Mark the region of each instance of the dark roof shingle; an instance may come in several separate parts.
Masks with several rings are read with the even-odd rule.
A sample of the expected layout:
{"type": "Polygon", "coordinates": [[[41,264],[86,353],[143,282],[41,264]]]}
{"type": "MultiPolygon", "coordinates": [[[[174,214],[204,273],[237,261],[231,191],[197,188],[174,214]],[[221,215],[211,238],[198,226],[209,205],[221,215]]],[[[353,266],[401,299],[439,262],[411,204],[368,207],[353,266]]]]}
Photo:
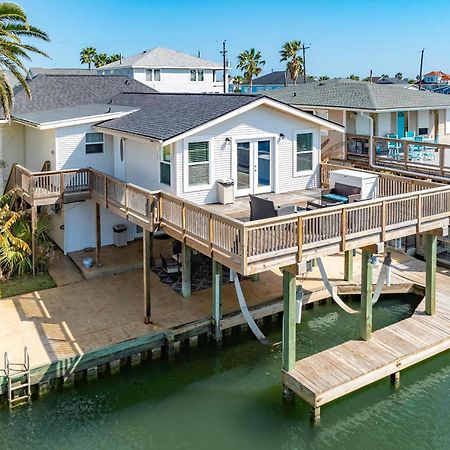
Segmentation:
{"type": "Polygon", "coordinates": [[[123,76],[63,75],[38,75],[28,82],[32,95],[32,100],[29,99],[22,87],[16,88],[13,110],[13,116],[31,112],[50,110],[61,108],[86,104],[101,103],[108,103],[116,95],[123,92],[135,92],[150,93],[156,91],[137,81],[123,76]]]}
{"type": "Polygon", "coordinates": [[[168,94],[164,93],[146,94],[123,93],[114,97],[113,103],[119,105],[140,107],[139,111],[98,124],[102,128],[130,133],[160,140],[168,139],[195,128],[254,101],[261,97],[250,95],[218,94],[168,94]]]}

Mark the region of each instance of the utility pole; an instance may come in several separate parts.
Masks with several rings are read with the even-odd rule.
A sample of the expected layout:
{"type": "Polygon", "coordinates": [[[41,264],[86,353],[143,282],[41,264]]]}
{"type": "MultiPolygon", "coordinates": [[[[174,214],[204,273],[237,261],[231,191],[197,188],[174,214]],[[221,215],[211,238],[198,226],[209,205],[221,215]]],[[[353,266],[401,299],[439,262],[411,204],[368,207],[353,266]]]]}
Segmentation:
{"type": "Polygon", "coordinates": [[[419,91],[422,90],[422,85],[423,67],[424,49],[425,51],[424,47],[421,52],[420,70],[419,79],[419,91]]]}
{"type": "Polygon", "coordinates": [[[227,76],[227,65],[226,56],[227,52],[226,47],[226,40],[224,40],[223,43],[222,51],[220,53],[222,54],[223,58],[223,92],[226,93],[227,91],[227,81],[228,83],[227,76]]]}
{"type": "Polygon", "coordinates": [[[302,43],[302,48],[301,46],[303,57],[303,69],[304,75],[303,73],[304,82],[305,84],[307,79],[306,70],[306,50],[311,48],[309,47],[311,46],[305,47],[304,43],[303,45],[302,43]]]}

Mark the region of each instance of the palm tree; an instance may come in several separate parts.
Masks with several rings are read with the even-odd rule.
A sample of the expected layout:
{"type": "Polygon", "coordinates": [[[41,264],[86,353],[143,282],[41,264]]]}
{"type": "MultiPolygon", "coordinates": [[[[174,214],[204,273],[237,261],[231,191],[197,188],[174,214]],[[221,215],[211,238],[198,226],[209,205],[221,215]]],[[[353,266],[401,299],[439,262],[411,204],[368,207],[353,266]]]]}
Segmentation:
{"type": "Polygon", "coordinates": [[[235,87],[235,92],[241,92],[241,87],[244,81],[243,77],[238,75],[238,76],[233,77],[232,82],[235,87]]]}
{"type": "Polygon", "coordinates": [[[351,74],[351,75],[347,77],[348,79],[352,80],[359,81],[360,78],[358,78],[360,77],[354,74],[351,74]]]}
{"type": "Polygon", "coordinates": [[[303,60],[298,54],[301,49],[301,42],[297,40],[293,40],[285,43],[282,48],[280,52],[281,57],[280,62],[287,61],[287,69],[289,72],[294,85],[296,85],[296,82],[299,75],[303,74],[303,60]]]}
{"type": "Polygon", "coordinates": [[[243,76],[245,81],[249,86],[249,92],[253,91],[252,90],[252,84],[253,76],[257,76],[261,73],[262,67],[266,61],[261,59],[261,53],[253,48],[249,50],[243,51],[238,56],[238,63],[237,68],[243,70],[243,76]]]}
{"type": "Polygon", "coordinates": [[[403,78],[403,74],[400,72],[399,72],[395,74],[395,78],[399,80],[402,80],[403,78]]]}
{"type": "Polygon", "coordinates": [[[80,62],[83,64],[88,64],[88,69],[91,69],[91,64],[93,64],[95,60],[97,55],[97,50],[93,47],[86,47],[81,50],[80,55],[80,62]]]}
{"type": "Polygon", "coordinates": [[[108,60],[108,55],[105,53],[101,53],[96,55],[94,60],[94,64],[96,68],[106,65],[109,61],[108,60]]]}
{"type": "Polygon", "coordinates": [[[31,99],[31,93],[26,80],[28,72],[24,65],[23,60],[31,61],[30,53],[33,53],[48,57],[48,55],[33,45],[22,42],[22,38],[34,38],[46,41],[50,41],[48,35],[40,29],[29,24],[25,11],[17,4],[8,2],[0,3],[0,102],[6,119],[10,120],[12,106],[14,95],[13,90],[6,77],[4,70],[9,70],[19,82],[27,94],[31,99]]]}
{"type": "Polygon", "coordinates": [[[327,76],[320,76],[319,79],[319,81],[324,81],[329,80],[329,77],[327,76]]]}
{"type": "Polygon", "coordinates": [[[381,79],[388,79],[389,77],[389,75],[387,74],[382,74],[381,77],[381,79]]]}
{"type": "Polygon", "coordinates": [[[117,61],[119,61],[123,58],[122,57],[120,53],[115,53],[117,54],[113,54],[107,57],[107,64],[117,61]]]}

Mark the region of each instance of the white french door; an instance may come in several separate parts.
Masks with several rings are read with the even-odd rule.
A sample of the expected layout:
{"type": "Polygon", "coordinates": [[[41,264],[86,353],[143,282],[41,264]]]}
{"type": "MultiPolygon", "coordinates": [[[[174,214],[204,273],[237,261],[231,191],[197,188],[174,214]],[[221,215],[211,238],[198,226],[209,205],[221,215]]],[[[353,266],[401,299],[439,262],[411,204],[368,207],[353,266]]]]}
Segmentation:
{"type": "Polygon", "coordinates": [[[250,194],[266,193],[272,191],[273,178],[272,161],[272,139],[262,139],[260,140],[248,140],[236,141],[236,152],[234,160],[234,175],[237,196],[242,196],[250,194]]]}

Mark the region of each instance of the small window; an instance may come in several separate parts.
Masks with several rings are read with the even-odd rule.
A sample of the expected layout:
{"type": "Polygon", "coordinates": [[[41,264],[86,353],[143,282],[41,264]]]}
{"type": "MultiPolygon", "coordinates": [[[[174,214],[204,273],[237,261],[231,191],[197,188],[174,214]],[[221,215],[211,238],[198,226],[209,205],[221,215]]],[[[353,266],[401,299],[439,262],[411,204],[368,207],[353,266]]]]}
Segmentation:
{"type": "Polygon", "coordinates": [[[309,171],[313,169],[313,133],[303,133],[297,134],[296,141],[296,172],[309,171]]]}
{"type": "Polygon", "coordinates": [[[103,133],[86,133],[85,136],[85,148],[86,154],[103,153],[104,141],[104,137],[103,133]]]}
{"type": "Polygon", "coordinates": [[[198,77],[197,81],[204,81],[204,72],[203,70],[199,70],[197,71],[198,77]]]}
{"type": "Polygon", "coordinates": [[[160,182],[170,186],[171,184],[171,149],[170,145],[161,147],[160,166],[160,182]]]}
{"type": "Polygon", "coordinates": [[[146,77],[146,81],[152,81],[153,79],[153,73],[152,69],[146,69],[145,72],[146,77]]]}
{"type": "Polygon", "coordinates": [[[428,128],[419,128],[418,133],[418,135],[428,135],[428,128]]]}
{"type": "Polygon", "coordinates": [[[197,77],[197,73],[196,70],[192,69],[191,71],[190,69],[190,80],[192,81],[196,81],[197,77]]]}
{"type": "Polygon", "coordinates": [[[161,73],[160,69],[154,69],[154,81],[160,81],[161,79],[161,73]]]}
{"type": "Polygon", "coordinates": [[[190,142],[188,145],[188,182],[190,186],[209,185],[210,175],[209,146],[208,140],[203,142],[190,142]]]}

